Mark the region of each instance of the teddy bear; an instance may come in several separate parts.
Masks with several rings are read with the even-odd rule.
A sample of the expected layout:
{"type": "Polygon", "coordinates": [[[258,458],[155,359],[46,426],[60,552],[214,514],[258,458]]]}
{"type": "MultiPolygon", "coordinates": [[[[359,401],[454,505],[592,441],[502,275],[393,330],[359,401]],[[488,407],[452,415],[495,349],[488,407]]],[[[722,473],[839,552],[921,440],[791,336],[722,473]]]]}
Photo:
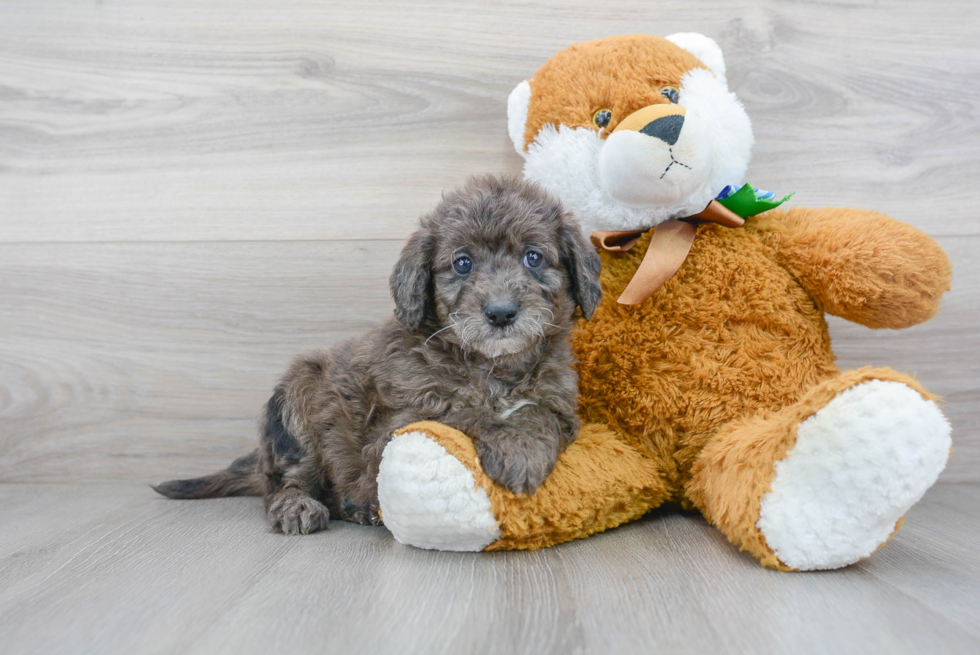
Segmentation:
{"type": "Polygon", "coordinates": [[[951,430],[933,395],[910,376],[887,368],[837,369],[824,314],[829,313],[872,328],[902,329],[934,317],[951,279],[951,264],[937,244],[920,230],[877,212],[846,208],[779,207],[772,195],[742,184],[755,138],[742,102],[727,87],[724,55],[714,40],[694,32],[669,36],[627,35],[576,44],[556,54],[509,95],[508,129],[526,176],[558,197],[600,248],[604,300],[589,321],[580,320],[572,335],[579,376],[582,429],[542,486],[531,496],[511,494],[484,475],[470,438],[448,426],[426,421],[399,429],[385,449],[378,480],[382,520],[398,541],[422,548],[469,551],[540,548],[579,538],[620,525],[664,504],[698,511],[734,545],[770,569],[798,570],[839,569],[869,556],[893,536],[907,512],[939,477],[951,449],[951,430]]]}

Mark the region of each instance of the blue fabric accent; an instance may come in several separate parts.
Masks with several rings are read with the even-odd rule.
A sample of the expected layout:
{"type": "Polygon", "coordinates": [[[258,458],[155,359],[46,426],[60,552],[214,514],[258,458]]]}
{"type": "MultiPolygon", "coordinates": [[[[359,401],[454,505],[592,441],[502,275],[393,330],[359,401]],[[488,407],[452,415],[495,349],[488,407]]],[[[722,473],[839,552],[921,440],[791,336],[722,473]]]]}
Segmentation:
{"type": "Polygon", "coordinates": [[[716,197],[716,200],[722,200],[729,197],[735,193],[741,187],[733,185],[726,185],[722,190],[716,197]]]}
{"type": "MultiPolygon", "coordinates": [[[[731,196],[741,188],[741,185],[726,185],[716,197],[716,200],[722,200],[731,196]]],[[[757,200],[766,200],[775,201],[775,193],[771,191],[761,189],[753,187],[755,194],[757,200]]]]}

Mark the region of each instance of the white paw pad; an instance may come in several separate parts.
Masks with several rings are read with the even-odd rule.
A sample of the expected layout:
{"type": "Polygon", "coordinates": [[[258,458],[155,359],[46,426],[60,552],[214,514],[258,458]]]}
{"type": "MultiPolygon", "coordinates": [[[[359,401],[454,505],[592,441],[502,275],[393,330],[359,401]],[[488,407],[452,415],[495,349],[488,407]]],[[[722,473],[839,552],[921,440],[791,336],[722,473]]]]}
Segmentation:
{"type": "Polygon", "coordinates": [[[918,392],[899,382],[873,380],[843,391],[798,427],[796,444],[784,459],[776,463],[770,491],[761,500],[758,527],[781,562],[797,570],[838,569],[868,556],[893,533],[895,525],[935,482],[947,462],[951,443],[949,423],[934,402],[924,400],[918,392]]]}
{"type": "Polygon", "coordinates": [[[490,500],[485,490],[477,487],[472,473],[436,442],[422,432],[409,432],[394,437],[384,450],[378,477],[378,490],[383,522],[398,542],[420,548],[459,551],[479,551],[500,537],[500,528],[492,512],[490,500]]]}

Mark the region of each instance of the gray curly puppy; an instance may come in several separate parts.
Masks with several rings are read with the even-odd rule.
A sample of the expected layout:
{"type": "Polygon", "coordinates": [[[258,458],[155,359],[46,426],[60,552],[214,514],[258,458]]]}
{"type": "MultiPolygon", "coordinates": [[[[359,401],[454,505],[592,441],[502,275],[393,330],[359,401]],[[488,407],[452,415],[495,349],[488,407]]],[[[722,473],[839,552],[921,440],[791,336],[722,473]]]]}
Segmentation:
{"type": "Polygon", "coordinates": [[[263,494],[272,529],[289,534],[310,533],[324,528],[330,516],[364,524],[380,524],[376,479],[383,449],[394,430],[419,420],[437,420],[467,433],[473,440],[483,468],[492,479],[515,493],[532,494],[552,470],[560,454],[577,436],[577,380],[568,338],[577,305],[587,320],[601,299],[598,255],[560,203],[537,186],[515,178],[487,176],[472,179],[462,188],[447,194],[409,239],[390,278],[396,316],[365,334],[328,350],[309,353],[294,361],[266,405],[259,448],[222,471],[202,478],[165,482],[154,489],[171,499],[263,494]]]}

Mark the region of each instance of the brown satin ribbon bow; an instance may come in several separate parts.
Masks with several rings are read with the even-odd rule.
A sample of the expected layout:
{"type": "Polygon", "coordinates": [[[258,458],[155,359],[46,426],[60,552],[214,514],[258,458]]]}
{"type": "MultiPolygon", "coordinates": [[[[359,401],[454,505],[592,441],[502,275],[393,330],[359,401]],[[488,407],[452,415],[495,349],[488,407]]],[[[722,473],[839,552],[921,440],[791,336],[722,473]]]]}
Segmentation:
{"type": "MultiPolygon", "coordinates": [[[[687,218],[670,220],[656,226],[641,264],[618,300],[620,304],[632,305],[641,303],[649,298],[675,274],[686,258],[692,246],[696,231],[696,224],[700,221],[712,222],[727,227],[741,227],[746,221],[716,200],[712,200],[704,210],[687,218]]],[[[596,246],[612,252],[625,252],[634,246],[646,230],[632,231],[596,231],[591,234],[591,240],[596,246]]]]}

